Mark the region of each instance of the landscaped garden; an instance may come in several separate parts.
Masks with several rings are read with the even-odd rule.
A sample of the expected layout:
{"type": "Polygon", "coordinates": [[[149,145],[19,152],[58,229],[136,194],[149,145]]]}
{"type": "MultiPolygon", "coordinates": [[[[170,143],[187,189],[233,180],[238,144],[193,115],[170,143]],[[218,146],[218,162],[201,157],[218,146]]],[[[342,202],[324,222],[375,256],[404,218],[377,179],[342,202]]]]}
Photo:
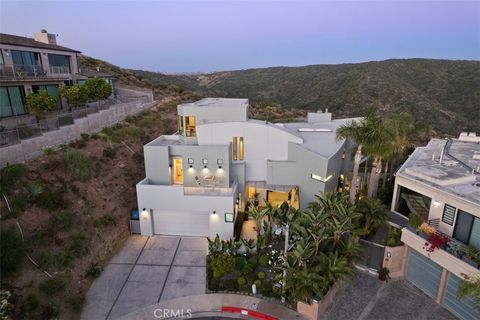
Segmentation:
{"type": "Polygon", "coordinates": [[[292,305],[298,301],[309,302],[313,300],[320,301],[327,293],[331,287],[340,281],[350,279],[354,276],[354,261],[361,257],[362,252],[357,240],[369,223],[378,224],[374,218],[368,219],[369,215],[358,205],[349,204],[348,194],[335,192],[321,194],[303,211],[297,210],[285,203],[278,207],[267,206],[263,208],[253,207],[247,213],[256,222],[257,240],[232,240],[209,239],[209,254],[207,258],[207,268],[208,290],[213,291],[256,293],[266,297],[281,299],[292,305]]]}

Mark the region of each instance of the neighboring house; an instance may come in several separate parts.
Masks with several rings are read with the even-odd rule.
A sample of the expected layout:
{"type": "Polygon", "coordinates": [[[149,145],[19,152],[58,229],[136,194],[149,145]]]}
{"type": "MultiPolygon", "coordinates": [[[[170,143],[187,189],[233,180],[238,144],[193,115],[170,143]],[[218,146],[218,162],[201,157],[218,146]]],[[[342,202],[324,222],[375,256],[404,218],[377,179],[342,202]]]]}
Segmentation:
{"type": "MultiPolygon", "coordinates": [[[[95,76],[95,71],[81,70],[78,61],[80,51],[57,45],[56,35],[47,33],[46,29],[30,38],[0,33],[0,118],[26,115],[27,111],[25,105],[25,95],[45,89],[50,95],[59,96],[59,86],[63,84],[70,85],[76,83],[81,83],[91,77],[95,76]]],[[[113,76],[99,73],[101,77],[113,85],[113,76]]],[[[65,101],[59,100],[59,109],[68,107],[65,101]]]]}
{"type": "Polygon", "coordinates": [[[479,273],[478,265],[465,257],[465,246],[470,245],[480,250],[480,135],[462,133],[459,138],[446,140],[432,139],[427,146],[417,148],[396,174],[392,211],[407,219],[412,214],[417,214],[443,234],[450,238],[445,249],[437,249],[429,254],[425,249],[426,239],[411,227],[403,229],[401,239],[407,247],[404,263],[404,272],[407,279],[463,319],[480,319],[480,314],[473,306],[473,300],[469,298],[460,300],[456,299],[456,292],[461,278],[479,273]]]}
{"type": "Polygon", "coordinates": [[[178,105],[178,132],[173,135],[163,135],[144,146],[144,151],[146,178],[137,184],[137,194],[140,217],[141,233],[145,235],[164,234],[211,236],[218,234],[223,238],[232,238],[236,213],[240,210],[245,210],[249,204],[262,204],[264,200],[274,205],[278,205],[285,201],[298,208],[305,208],[319,192],[335,190],[344,177],[343,173],[351,169],[351,148],[345,140],[336,140],[336,129],[347,120],[332,120],[330,112],[308,113],[308,122],[277,124],[248,119],[249,99],[231,99],[207,98],[196,102],[178,105]]]}

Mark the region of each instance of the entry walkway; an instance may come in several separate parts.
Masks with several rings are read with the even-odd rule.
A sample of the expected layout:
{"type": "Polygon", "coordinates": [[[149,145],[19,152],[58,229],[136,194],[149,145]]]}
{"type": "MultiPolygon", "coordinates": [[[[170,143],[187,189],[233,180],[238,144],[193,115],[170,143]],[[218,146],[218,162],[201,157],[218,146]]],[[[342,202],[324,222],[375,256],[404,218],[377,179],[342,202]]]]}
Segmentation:
{"type": "Polygon", "coordinates": [[[150,237],[141,236],[132,236],[126,242],[123,248],[107,265],[99,278],[94,281],[86,297],[86,302],[80,319],[94,320],[117,319],[136,310],[167,300],[180,297],[205,293],[206,281],[206,257],[208,244],[206,238],[198,237],[157,236],[150,237]]]}

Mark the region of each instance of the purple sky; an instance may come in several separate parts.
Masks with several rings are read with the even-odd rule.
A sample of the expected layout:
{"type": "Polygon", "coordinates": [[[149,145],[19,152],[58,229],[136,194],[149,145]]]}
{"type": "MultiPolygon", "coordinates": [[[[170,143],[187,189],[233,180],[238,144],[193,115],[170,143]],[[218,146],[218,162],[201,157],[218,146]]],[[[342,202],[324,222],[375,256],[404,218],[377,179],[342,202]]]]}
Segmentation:
{"type": "Polygon", "coordinates": [[[58,43],[81,51],[85,54],[102,59],[124,67],[166,72],[187,72],[225,70],[284,65],[292,66],[327,63],[339,63],[414,57],[480,60],[480,1],[338,1],[334,2],[320,1],[301,2],[297,1],[192,1],[152,1],[148,2],[130,1],[53,1],[17,2],[0,0],[0,32],[30,36],[44,27],[50,32],[59,34],[58,43]]]}

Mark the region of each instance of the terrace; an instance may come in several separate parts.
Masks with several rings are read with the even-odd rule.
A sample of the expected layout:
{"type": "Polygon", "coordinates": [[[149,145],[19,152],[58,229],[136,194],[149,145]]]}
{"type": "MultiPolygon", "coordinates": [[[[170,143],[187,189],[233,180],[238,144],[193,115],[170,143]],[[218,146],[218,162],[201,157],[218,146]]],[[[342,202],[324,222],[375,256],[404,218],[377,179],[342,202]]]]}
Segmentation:
{"type": "Polygon", "coordinates": [[[62,80],[70,78],[72,74],[68,66],[50,66],[47,68],[43,66],[37,65],[21,65],[15,64],[13,65],[0,65],[0,80],[5,81],[12,81],[35,80],[43,80],[50,79],[48,80],[58,79],[62,80]]]}

